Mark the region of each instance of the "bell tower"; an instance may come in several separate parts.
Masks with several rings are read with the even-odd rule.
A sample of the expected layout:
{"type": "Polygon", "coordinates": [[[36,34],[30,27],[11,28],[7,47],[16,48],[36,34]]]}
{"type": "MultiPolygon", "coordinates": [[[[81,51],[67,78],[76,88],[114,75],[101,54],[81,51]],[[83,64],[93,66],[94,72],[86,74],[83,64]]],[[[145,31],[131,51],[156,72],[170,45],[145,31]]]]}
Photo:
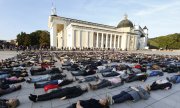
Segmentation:
{"type": "Polygon", "coordinates": [[[52,7],[51,12],[51,16],[57,16],[56,7],[54,5],[54,0],[52,0],[52,7]]]}

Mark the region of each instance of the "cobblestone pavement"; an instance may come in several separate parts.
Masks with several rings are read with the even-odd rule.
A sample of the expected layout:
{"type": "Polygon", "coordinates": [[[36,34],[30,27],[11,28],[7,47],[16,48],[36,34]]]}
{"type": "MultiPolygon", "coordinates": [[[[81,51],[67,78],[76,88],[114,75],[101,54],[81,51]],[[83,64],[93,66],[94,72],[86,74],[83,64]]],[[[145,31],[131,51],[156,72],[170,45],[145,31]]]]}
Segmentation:
{"type": "MultiPolygon", "coordinates": [[[[78,100],[82,100],[92,98],[98,99],[102,98],[106,96],[106,94],[113,95],[120,93],[120,91],[121,91],[130,86],[140,85],[143,86],[147,84],[151,84],[154,81],[158,79],[164,79],[168,76],[172,76],[175,74],[169,74],[165,73],[165,75],[161,77],[152,77],[147,79],[146,82],[142,82],[138,81],[130,83],[126,83],[122,86],[112,89],[110,89],[106,88],[94,91],[90,91],[87,93],[83,94],[83,95],[76,98],[64,100],[57,99],[53,99],[49,101],[40,102],[34,103],[29,100],[28,97],[30,93],[35,94],[43,94],[45,90],[41,89],[34,89],[34,88],[33,84],[29,84],[25,82],[21,83],[22,84],[22,88],[21,90],[1,97],[2,98],[17,98],[20,100],[21,104],[18,108],[65,108],[71,104],[78,101],[78,100]]],[[[133,103],[135,102],[128,101],[121,104],[116,104],[109,107],[112,108],[180,108],[180,84],[176,84],[175,86],[174,84],[171,90],[160,90],[151,92],[151,97],[147,100],[143,100],[133,103]]],[[[69,79],[70,78],[73,76],[68,71],[64,71],[64,73],[66,73],[69,79]]],[[[57,67],[61,67],[61,65],[58,61],[56,64],[57,67]]],[[[77,84],[79,83],[75,82],[72,84],[71,84],[67,86],[72,86],[77,84]]],[[[87,83],[80,83],[82,84],[80,85],[87,86],[87,83]]],[[[98,73],[101,78],[102,76],[98,73]]]]}

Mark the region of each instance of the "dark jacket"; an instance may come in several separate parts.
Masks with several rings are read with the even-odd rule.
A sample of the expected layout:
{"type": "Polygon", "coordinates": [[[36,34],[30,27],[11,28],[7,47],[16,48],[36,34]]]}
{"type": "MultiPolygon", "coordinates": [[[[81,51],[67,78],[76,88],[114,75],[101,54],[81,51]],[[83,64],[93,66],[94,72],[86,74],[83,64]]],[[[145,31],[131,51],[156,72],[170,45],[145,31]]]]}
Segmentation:
{"type": "Polygon", "coordinates": [[[137,101],[141,99],[148,99],[150,96],[148,92],[139,86],[139,87],[136,88],[140,91],[137,91],[133,89],[130,87],[129,88],[124,91],[128,93],[133,97],[133,101],[137,101]]]}
{"type": "Polygon", "coordinates": [[[81,95],[85,92],[87,91],[81,89],[80,87],[75,86],[73,87],[69,87],[65,88],[66,90],[67,95],[66,96],[67,100],[69,98],[72,98],[77,97],[81,95]]]}
{"type": "MultiPolygon", "coordinates": [[[[87,100],[80,100],[80,105],[84,108],[104,108],[104,106],[102,106],[99,102],[99,100],[94,99],[91,99],[87,100]]],[[[73,105],[72,103],[72,108],[76,108],[76,103],[74,103],[73,105]]]]}

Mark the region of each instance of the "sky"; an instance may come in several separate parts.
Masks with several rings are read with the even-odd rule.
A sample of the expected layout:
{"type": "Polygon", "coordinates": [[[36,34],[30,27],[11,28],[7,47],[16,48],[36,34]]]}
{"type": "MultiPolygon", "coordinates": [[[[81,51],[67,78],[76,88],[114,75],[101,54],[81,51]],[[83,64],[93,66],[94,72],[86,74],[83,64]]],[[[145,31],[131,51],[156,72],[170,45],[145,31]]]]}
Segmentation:
{"type": "Polygon", "coordinates": [[[124,18],[124,14],[128,14],[128,19],[132,21],[135,25],[139,25],[142,27],[147,26],[149,30],[149,37],[151,38],[180,32],[180,0],[0,0],[0,40],[5,40],[16,39],[17,34],[21,32],[31,33],[37,30],[49,30],[47,26],[48,22],[48,17],[51,13],[52,1],[54,2],[54,7],[56,7],[58,16],[61,16],[71,18],[88,21],[103,24],[114,26],[117,26],[120,21],[124,18]]]}

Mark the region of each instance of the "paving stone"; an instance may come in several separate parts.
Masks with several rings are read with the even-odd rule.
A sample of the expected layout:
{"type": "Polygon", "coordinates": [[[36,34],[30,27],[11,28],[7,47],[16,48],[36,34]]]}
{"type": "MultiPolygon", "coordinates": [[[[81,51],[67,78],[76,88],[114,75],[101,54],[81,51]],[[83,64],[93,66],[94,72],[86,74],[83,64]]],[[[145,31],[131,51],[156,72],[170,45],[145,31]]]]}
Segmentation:
{"type": "Polygon", "coordinates": [[[53,99],[51,100],[52,106],[53,107],[61,106],[66,104],[70,104],[69,100],[63,100],[57,99],[53,99]]]}
{"type": "MultiPolygon", "coordinates": [[[[137,81],[129,83],[125,83],[124,85],[111,89],[106,88],[108,87],[102,89],[93,91],[91,90],[83,95],[76,98],[68,99],[66,100],[54,99],[47,101],[34,103],[29,100],[28,97],[30,93],[35,94],[43,94],[45,93],[43,89],[44,88],[38,89],[34,89],[34,85],[30,83],[31,84],[24,82],[19,84],[22,84],[22,90],[9,94],[0,97],[3,98],[17,98],[20,100],[21,104],[18,108],[66,108],[71,104],[76,102],[79,100],[86,100],[91,98],[98,99],[106,97],[106,94],[111,95],[111,96],[119,94],[120,92],[130,86],[140,86],[138,85],[144,86],[148,84],[150,84],[154,81],[158,79],[164,79],[168,76],[172,76],[176,73],[170,73],[172,74],[165,73],[164,76],[160,77],[152,77],[148,78],[145,82],[137,81]]],[[[134,102],[129,101],[122,103],[111,105],[110,108],[179,108],[180,104],[180,84],[174,84],[171,90],[164,90],[152,91],[150,95],[152,96],[147,100],[142,100],[134,103],[134,102]]],[[[78,84],[82,86],[82,85],[85,86],[89,85],[86,83],[81,83],[74,82],[74,83],[63,87],[69,87],[74,86],[78,84]]],[[[64,72],[67,76],[69,78],[73,78],[70,72],[64,70],[64,72]]],[[[58,61],[56,64],[56,66],[61,67],[61,65],[58,61]]],[[[96,74],[101,78],[103,78],[101,74],[99,73],[96,74]]],[[[33,78],[39,76],[32,76],[33,78]]],[[[95,83],[97,82],[93,82],[91,83],[95,83]]]]}
{"type": "Polygon", "coordinates": [[[37,102],[32,104],[32,108],[51,108],[52,106],[51,101],[44,101],[42,102],[37,102]]]}

